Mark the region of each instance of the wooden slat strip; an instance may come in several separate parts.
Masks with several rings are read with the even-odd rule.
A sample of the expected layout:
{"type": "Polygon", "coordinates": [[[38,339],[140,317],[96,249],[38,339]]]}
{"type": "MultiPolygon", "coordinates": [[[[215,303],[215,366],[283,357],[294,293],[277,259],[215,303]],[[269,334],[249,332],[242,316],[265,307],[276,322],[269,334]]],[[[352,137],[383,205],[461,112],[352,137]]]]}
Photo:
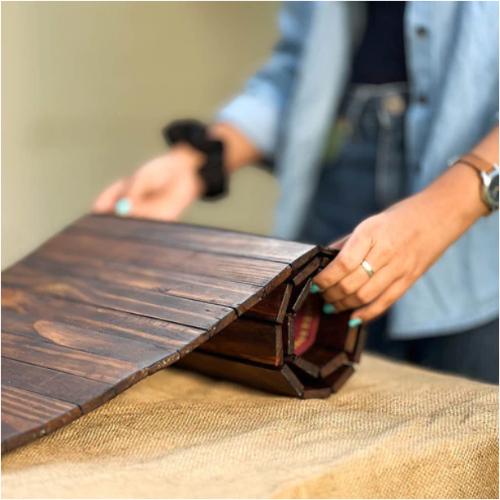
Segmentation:
{"type": "Polygon", "coordinates": [[[46,342],[34,341],[26,337],[8,333],[2,331],[2,356],[19,361],[99,381],[113,386],[117,392],[121,392],[147,375],[147,370],[139,365],[89,353],[64,347],[57,346],[46,342]]]}
{"type": "Polygon", "coordinates": [[[233,308],[240,314],[249,309],[262,298],[264,291],[261,286],[216,278],[159,269],[151,269],[140,266],[113,262],[104,262],[100,260],[90,258],[69,264],[44,258],[34,254],[13,267],[3,274],[2,278],[4,282],[30,285],[41,284],[47,279],[46,275],[71,277],[88,278],[146,290],[159,293],[233,308]]]}
{"type": "Polygon", "coordinates": [[[335,371],[348,360],[346,353],[342,351],[338,351],[322,347],[323,346],[314,345],[300,356],[310,363],[314,364],[319,369],[317,376],[325,378],[335,371]]]}
{"type": "Polygon", "coordinates": [[[282,332],[281,325],[253,321],[241,318],[228,326],[218,334],[205,343],[200,348],[202,351],[229,356],[236,359],[245,359],[275,366],[283,365],[284,360],[283,355],[282,332]]]}
{"type": "Polygon", "coordinates": [[[249,310],[242,317],[258,320],[282,324],[285,318],[293,287],[291,284],[283,283],[267,296],[258,302],[249,310]]]}
{"type": "Polygon", "coordinates": [[[310,296],[310,290],[312,283],[312,277],[305,282],[305,283],[301,291],[297,286],[292,294],[293,300],[292,298],[293,305],[292,303],[291,310],[295,313],[299,311],[304,304],[306,299],[310,296]]]}
{"type": "Polygon", "coordinates": [[[2,310],[11,310],[24,314],[35,316],[42,320],[55,321],[103,333],[107,333],[129,339],[147,342],[164,349],[173,354],[177,351],[181,354],[187,353],[209,338],[209,333],[204,330],[136,315],[88,305],[70,302],[50,297],[42,297],[22,289],[8,287],[3,284],[2,289],[2,310]]]}
{"type": "MultiPolygon", "coordinates": [[[[29,288],[38,294],[53,296],[63,299],[135,314],[208,330],[212,332],[218,331],[236,318],[236,312],[231,308],[166,295],[111,283],[71,277],[44,275],[39,283],[35,275],[29,288]]],[[[15,278],[16,274],[12,272],[1,278],[8,280],[9,284],[17,285],[15,278]]],[[[21,279],[20,286],[24,285],[21,279]]]]}
{"type": "Polygon", "coordinates": [[[150,371],[156,371],[172,363],[178,359],[178,353],[142,342],[82,328],[58,322],[38,319],[33,316],[20,314],[14,311],[4,310],[2,314],[2,331],[27,337],[35,341],[42,341],[52,343],[56,345],[129,362],[136,363],[138,359],[150,371]]]}
{"type": "Polygon", "coordinates": [[[321,261],[320,258],[316,258],[311,262],[304,266],[304,268],[297,273],[292,279],[293,284],[296,286],[300,285],[304,281],[313,275],[314,273],[320,266],[321,261]]]}
{"type": "Polygon", "coordinates": [[[149,269],[169,270],[242,282],[266,287],[268,293],[290,276],[292,268],[286,263],[258,260],[245,257],[236,257],[184,250],[141,243],[137,241],[127,241],[126,245],[120,245],[114,240],[101,236],[67,232],[59,235],[50,240],[37,251],[38,255],[46,258],[50,258],[59,262],[70,264],[77,262],[85,263],[87,259],[95,259],[107,262],[117,262],[130,265],[137,265],[149,269]]]}
{"type": "Polygon", "coordinates": [[[295,351],[295,331],[294,326],[295,324],[293,315],[288,314],[285,319],[283,326],[283,341],[284,351],[286,355],[293,355],[295,351]]]}
{"type": "Polygon", "coordinates": [[[3,385],[25,390],[79,406],[84,414],[89,412],[115,396],[115,392],[112,385],[62,372],[37,366],[7,358],[2,358],[1,366],[2,380],[3,385]]]}
{"type": "Polygon", "coordinates": [[[353,353],[355,349],[357,342],[360,330],[360,327],[354,327],[352,328],[348,328],[345,342],[344,347],[345,351],[349,353],[353,353]]]}
{"type": "Polygon", "coordinates": [[[332,393],[337,393],[343,386],[352,375],[355,371],[352,365],[348,364],[344,365],[324,380],[325,384],[331,387],[332,393]]]}
{"type": "Polygon", "coordinates": [[[359,363],[361,358],[362,353],[364,349],[367,338],[368,332],[368,328],[362,326],[359,330],[355,349],[352,353],[348,354],[349,360],[355,363],[359,363]]]}
{"type": "Polygon", "coordinates": [[[244,255],[252,258],[286,263],[291,265],[293,269],[297,269],[319,252],[316,246],[284,241],[278,239],[207,227],[187,225],[180,223],[160,223],[149,220],[141,220],[98,215],[84,217],[71,226],[67,231],[71,232],[79,231],[111,236],[115,238],[136,239],[145,242],[150,242],[164,246],[183,249],[210,252],[226,255],[244,255]]]}
{"type": "Polygon", "coordinates": [[[307,360],[300,356],[294,355],[287,359],[287,363],[291,366],[296,368],[299,370],[294,370],[296,374],[306,374],[312,378],[315,378],[319,377],[319,373],[320,371],[319,367],[315,364],[307,360]]]}
{"type": "Polygon", "coordinates": [[[283,395],[302,397],[304,390],[304,386],[288,366],[284,366],[278,369],[244,362],[238,362],[230,359],[195,351],[178,362],[175,366],[194,370],[216,378],[228,379],[235,382],[244,384],[262,390],[283,395]]]}
{"type": "Polygon", "coordinates": [[[2,441],[6,443],[8,449],[12,449],[22,444],[52,431],[76,419],[82,414],[78,406],[52,398],[14,387],[7,386],[2,383],[1,391],[2,395],[2,441]]]}
{"type": "Polygon", "coordinates": [[[321,315],[321,325],[318,331],[317,338],[317,343],[320,345],[338,350],[344,350],[346,345],[351,346],[353,337],[355,337],[357,332],[357,328],[351,329],[349,328],[348,323],[351,312],[349,311],[343,311],[343,312],[331,315],[321,315]]]}
{"type": "Polygon", "coordinates": [[[322,399],[327,397],[331,394],[331,390],[329,387],[313,386],[309,386],[305,385],[303,395],[303,399],[322,399]]]}

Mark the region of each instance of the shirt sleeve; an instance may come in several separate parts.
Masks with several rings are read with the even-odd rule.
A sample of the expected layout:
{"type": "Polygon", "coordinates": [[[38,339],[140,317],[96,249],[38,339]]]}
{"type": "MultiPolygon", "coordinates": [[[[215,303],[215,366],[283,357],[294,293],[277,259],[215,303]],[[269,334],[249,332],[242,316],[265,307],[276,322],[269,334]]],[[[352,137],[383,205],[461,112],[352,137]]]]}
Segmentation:
{"type": "Polygon", "coordinates": [[[221,109],[216,117],[216,121],[227,123],[233,126],[246,136],[261,152],[267,158],[271,158],[276,150],[283,113],[290,96],[298,70],[302,50],[309,25],[314,2],[285,2],[280,13],[279,21],[280,31],[280,38],[274,49],[268,62],[254,75],[248,80],[242,93],[237,96],[221,109]]]}

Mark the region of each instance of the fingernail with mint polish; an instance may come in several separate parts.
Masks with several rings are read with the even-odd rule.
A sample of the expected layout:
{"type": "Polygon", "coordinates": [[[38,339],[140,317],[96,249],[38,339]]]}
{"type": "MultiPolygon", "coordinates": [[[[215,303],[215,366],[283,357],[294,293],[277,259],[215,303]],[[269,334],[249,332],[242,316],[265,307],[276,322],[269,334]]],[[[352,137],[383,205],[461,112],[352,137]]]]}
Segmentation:
{"type": "Polygon", "coordinates": [[[328,315],[332,314],[335,312],[335,308],[332,304],[328,304],[328,303],[323,305],[323,312],[328,315]]]}
{"type": "Polygon", "coordinates": [[[131,210],[131,203],[130,199],[126,198],[122,198],[116,203],[115,208],[115,214],[121,216],[125,216],[129,214],[131,210]]]}
{"type": "Polygon", "coordinates": [[[315,294],[319,292],[320,290],[319,286],[318,286],[314,284],[312,284],[310,288],[310,293],[315,294]]]}
{"type": "Polygon", "coordinates": [[[351,328],[353,328],[361,325],[362,324],[362,320],[359,318],[353,318],[349,320],[348,325],[351,328]]]}

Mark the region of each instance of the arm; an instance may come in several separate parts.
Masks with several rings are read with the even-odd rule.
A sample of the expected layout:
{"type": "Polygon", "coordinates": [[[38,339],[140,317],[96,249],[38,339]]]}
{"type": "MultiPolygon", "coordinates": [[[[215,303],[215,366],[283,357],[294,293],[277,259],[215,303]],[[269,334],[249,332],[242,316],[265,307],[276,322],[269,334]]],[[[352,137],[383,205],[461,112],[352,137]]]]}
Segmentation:
{"type": "MultiPolygon", "coordinates": [[[[487,215],[489,210],[480,198],[480,181],[477,173],[469,166],[458,162],[423,191],[400,202],[385,211],[366,220],[356,227],[353,233],[332,246],[341,250],[338,257],[316,277],[315,283],[320,289],[326,302],[332,303],[336,311],[355,309],[351,315],[353,324],[370,321],[384,312],[411,287],[413,283],[429,269],[447,249],[481,217],[487,215]],[[369,262],[376,273],[370,278],[360,265],[364,259],[369,262]]],[[[499,164],[499,129],[497,125],[471,152],[489,162],[499,164]]]]}
{"type": "MultiPolygon", "coordinates": [[[[281,36],[267,64],[249,80],[243,93],[221,110],[210,130],[210,134],[224,142],[225,148],[225,165],[229,173],[273,155],[276,147],[282,115],[291,91],[308,25],[312,6],[309,2],[286,2],[280,15],[280,26],[281,36]]],[[[130,209],[128,215],[166,220],[176,220],[191,203],[203,195],[203,186],[197,173],[204,161],[203,155],[186,145],[178,145],[165,154],[148,162],[128,178],[119,180],[103,192],[94,204],[94,212],[113,212],[118,200],[125,198],[129,199],[130,209]]]]}

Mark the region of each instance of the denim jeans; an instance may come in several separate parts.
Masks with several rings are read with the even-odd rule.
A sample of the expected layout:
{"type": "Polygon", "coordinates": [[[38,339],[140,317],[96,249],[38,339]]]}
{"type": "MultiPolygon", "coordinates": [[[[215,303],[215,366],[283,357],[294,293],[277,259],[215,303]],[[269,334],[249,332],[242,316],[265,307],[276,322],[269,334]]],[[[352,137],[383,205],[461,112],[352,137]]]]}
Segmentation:
{"type": "Polygon", "coordinates": [[[300,240],[318,244],[327,244],[351,232],[361,221],[393,204],[405,195],[404,140],[404,114],[407,103],[406,84],[394,84],[378,86],[370,85],[355,85],[347,93],[342,106],[338,122],[334,128],[314,200],[300,236],[300,240]]]}
{"type": "MultiPolygon", "coordinates": [[[[388,84],[379,86],[359,85],[351,87],[346,93],[338,122],[333,129],[314,200],[299,238],[305,242],[326,245],[350,233],[361,222],[368,217],[383,210],[404,197],[408,192],[405,175],[404,140],[404,116],[408,99],[406,84],[388,84]]],[[[481,327],[455,335],[407,341],[396,341],[389,339],[385,333],[386,317],[371,323],[367,348],[388,356],[498,384],[498,319],[481,327]]]]}

